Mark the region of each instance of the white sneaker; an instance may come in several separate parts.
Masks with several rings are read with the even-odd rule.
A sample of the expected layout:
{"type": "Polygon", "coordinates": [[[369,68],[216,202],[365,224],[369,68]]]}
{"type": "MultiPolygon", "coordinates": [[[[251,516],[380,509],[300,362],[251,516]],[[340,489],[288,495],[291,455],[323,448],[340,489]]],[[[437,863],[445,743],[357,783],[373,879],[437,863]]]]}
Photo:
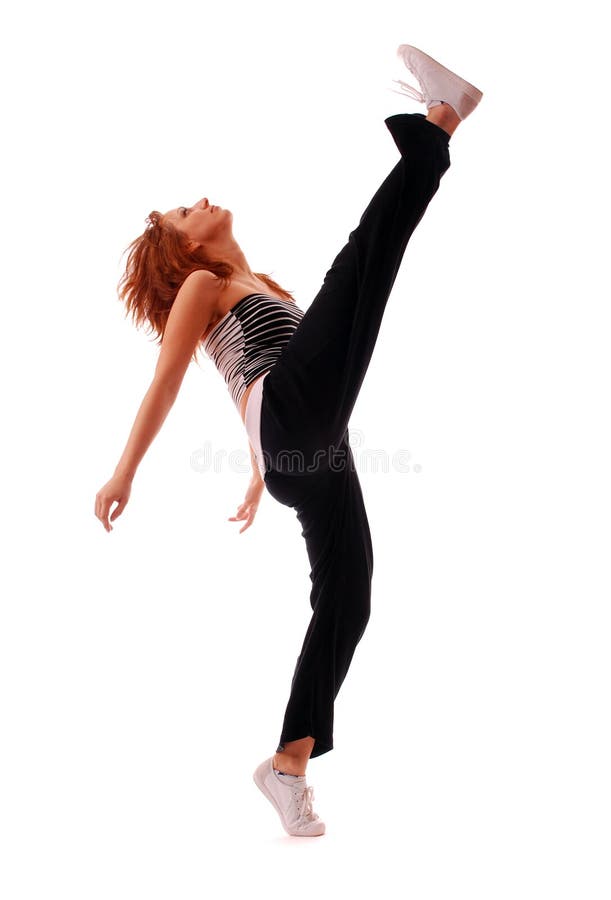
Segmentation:
{"type": "Polygon", "coordinates": [[[426,104],[427,109],[446,103],[453,108],[461,120],[465,119],[475,108],[483,96],[482,92],[420,50],[410,45],[400,45],[396,53],[419,82],[422,92],[399,79],[394,79],[394,83],[400,86],[399,90],[393,89],[397,93],[402,93],[426,104]]]}
{"type": "Polygon", "coordinates": [[[314,795],[313,788],[306,785],[306,776],[300,776],[291,780],[290,784],[277,776],[273,769],[273,756],[259,765],[253,775],[255,783],[272,804],[278,813],[282,824],[287,834],[295,836],[318,836],[325,833],[325,825],[311,807],[314,795]]]}

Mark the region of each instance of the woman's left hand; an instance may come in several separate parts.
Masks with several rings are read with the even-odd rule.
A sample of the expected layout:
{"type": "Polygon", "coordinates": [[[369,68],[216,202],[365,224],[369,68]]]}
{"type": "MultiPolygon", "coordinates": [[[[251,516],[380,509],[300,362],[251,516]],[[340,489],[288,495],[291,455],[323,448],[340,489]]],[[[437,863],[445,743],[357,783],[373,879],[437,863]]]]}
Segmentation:
{"type": "Polygon", "coordinates": [[[235,516],[229,517],[228,521],[240,521],[246,519],[246,523],[240,530],[240,534],[248,528],[254,520],[265,485],[263,479],[259,477],[253,477],[250,482],[244,501],[239,507],[235,516]]]}

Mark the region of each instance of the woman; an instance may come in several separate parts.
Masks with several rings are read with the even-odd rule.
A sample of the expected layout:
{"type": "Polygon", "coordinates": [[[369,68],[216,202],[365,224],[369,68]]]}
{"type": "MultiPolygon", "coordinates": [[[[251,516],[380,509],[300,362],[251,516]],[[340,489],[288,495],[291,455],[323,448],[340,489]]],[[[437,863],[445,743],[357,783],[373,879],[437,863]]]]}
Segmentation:
{"type": "Polygon", "coordinates": [[[401,157],[379,188],[326,275],[321,290],[304,313],[284,290],[267,276],[253,271],[232,234],[232,213],[203,199],[190,208],[181,207],[148,216],[149,228],[133,243],[119,291],[137,323],[147,321],[160,337],[161,348],[155,372],[114,475],[96,496],[95,513],[109,532],[109,507],[116,502],[110,521],[119,517],[128,501],[135,470],[171,408],[190,361],[201,343],[224,377],[249,436],[254,472],[244,501],[231,521],[247,520],[241,531],[252,525],[264,487],[279,502],[296,510],[310,563],[312,617],[297,661],[277,752],[254,770],[255,783],[272,803],[289,835],[321,836],[326,828],[312,807],[313,789],[306,784],[306,762],[333,749],[333,705],[369,618],[373,552],[366,511],[349,443],[348,422],[373,352],[385,308],[408,241],[450,165],[448,145],[451,135],[482,98],[480,91],[414,47],[402,44],[397,52],[421,86],[421,92],[400,80],[398,91],[426,104],[427,114],[396,114],[385,120],[401,157]]]}

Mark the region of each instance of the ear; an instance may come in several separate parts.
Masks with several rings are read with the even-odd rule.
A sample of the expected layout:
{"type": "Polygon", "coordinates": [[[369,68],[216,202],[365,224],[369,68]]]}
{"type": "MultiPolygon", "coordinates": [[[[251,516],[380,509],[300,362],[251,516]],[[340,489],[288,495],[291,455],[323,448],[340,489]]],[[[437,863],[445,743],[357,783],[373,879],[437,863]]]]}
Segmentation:
{"type": "Polygon", "coordinates": [[[188,243],[187,248],[189,251],[193,251],[198,248],[202,245],[196,241],[192,239],[190,239],[188,243]]]}

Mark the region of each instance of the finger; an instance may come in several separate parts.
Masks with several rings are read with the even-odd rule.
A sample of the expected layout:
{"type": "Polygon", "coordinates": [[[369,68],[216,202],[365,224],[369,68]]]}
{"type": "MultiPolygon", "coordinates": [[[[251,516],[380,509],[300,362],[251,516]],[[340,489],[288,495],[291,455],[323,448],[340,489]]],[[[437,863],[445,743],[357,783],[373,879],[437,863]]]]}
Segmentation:
{"type": "Polygon", "coordinates": [[[99,495],[96,495],[95,513],[96,517],[100,520],[107,531],[110,530],[107,522],[105,522],[106,514],[106,501],[100,499],[99,495]]]}
{"type": "Polygon", "coordinates": [[[106,530],[108,530],[107,515],[107,505],[105,501],[101,501],[97,515],[102,523],[106,530]]]}
{"type": "Polygon", "coordinates": [[[125,507],[127,502],[126,500],[121,500],[113,511],[110,517],[110,520],[113,521],[121,514],[125,507]]]}
{"type": "Polygon", "coordinates": [[[248,518],[248,521],[240,531],[240,533],[241,533],[247,529],[252,523],[254,517],[255,516],[251,514],[248,518]]]}

